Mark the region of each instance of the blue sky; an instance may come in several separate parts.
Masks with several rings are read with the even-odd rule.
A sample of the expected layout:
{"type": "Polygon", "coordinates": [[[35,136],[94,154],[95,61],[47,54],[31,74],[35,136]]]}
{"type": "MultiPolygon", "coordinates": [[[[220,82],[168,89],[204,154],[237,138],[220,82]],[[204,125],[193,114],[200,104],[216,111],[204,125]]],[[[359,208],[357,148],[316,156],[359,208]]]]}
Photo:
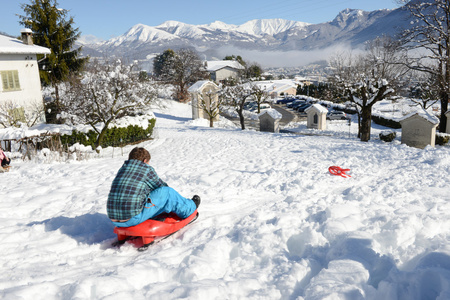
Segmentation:
{"type": "MultiPolygon", "coordinates": [[[[346,8],[362,9],[368,11],[386,8],[390,9],[398,7],[395,0],[271,0],[228,0],[224,1],[204,0],[197,1],[181,0],[162,0],[157,1],[145,0],[58,0],[59,7],[70,10],[70,15],[74,17],[75,27],[78,27],[82,35],[93,35],[103,39],[109,39],[123,34],[134,25],[141,23],[151,26],[155,26],[169,20],[173,20],[195,25],[211,23],[215,21],[220,21],[230,24],[240,25],[249,20],[279,18],[310,23],[320,23],[330,21],[342,10],[346,8]]],[[[24,3],[30,4],[30,0],[3,0],[1,4],[0,17],[0,31],[13,35],[19,35],[21,27],[18,22],[17,14],[24,14],[19,4],[24,3]]]]}

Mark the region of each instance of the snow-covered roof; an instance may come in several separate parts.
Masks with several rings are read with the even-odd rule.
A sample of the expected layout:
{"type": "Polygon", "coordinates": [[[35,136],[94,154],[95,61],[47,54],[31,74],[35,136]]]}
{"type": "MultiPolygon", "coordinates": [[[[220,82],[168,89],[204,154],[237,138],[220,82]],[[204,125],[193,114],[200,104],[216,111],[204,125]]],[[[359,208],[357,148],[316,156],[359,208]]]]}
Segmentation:
{"type": "Polygon", "coordinates": [[[296,88],[296,83],[295,83],[291,80],[274,80],[270,81],[260,81],[252,83],[255,84],[259,86],[262,90],[269,92],[277,91],[278,92],[286,90],[292,88],[296,88]]]}
{"type": "Polygon", "coordinates": [[[50,49],[41,46],[35,45],[28,45],[24,44],[21,40],[3,35],[0,34],[0,54],[49,54],[51,53],[50,49]]]}
{"type": "Polygon", "coordinates": [[[243,70],[244,68],[239,62],[230,60],[224,60],[220,61],[207,61],[207,71],[212,72],[219,70],[223,68],[228,67],[240,70],[243,70]]]}
{"type": "Polygon", "coordinates": [[[280,119],[282,118],[282,114],[276,110],[272,108],[270,109],[268,109],[260,113],[258,116],[259,117],[265,114],[267,114],[274,119],[280,119]]]}
{"type": "Polygon", "coordinates": [[[207,80],[201,80],[203,81],[198,81],[195,83],[190,87],[189,86],[188,92],[197,92],[201,90],[205,85],[209,83],[214,85],[217,89],[219,88],[214,82],[207,80]]]}
{"type": "Polygon", "coordinates": [[[309,107],[306,110],[305,108],[305,112],[307,112],[312,109],[315,109],[322,113],[328,113],[328,109],[319,104],[313,104],[313,105],[309,107]]]}
{"type": "Polygon", "coordinates": [[[439,124],[439,118],[431,114],[424,110],[420,110],[409,114],[403,117],[398,120],[400,123],[405,120],[417,115],[421,117],[429,122],[434,125],[439,124]]]}

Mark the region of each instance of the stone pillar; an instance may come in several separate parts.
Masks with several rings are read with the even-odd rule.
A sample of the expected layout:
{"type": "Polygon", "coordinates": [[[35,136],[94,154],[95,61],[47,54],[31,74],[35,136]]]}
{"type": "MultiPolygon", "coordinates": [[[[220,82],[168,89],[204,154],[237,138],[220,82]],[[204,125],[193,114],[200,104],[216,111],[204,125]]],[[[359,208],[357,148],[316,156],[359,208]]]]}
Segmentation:
{"type": "Polygon", "coordinates": [[[278,133],[279,131],[279,120],[280,120],[282,116],[279,112],[274,109],[268,109],[258,115],[260,123],[260,131],[265,132],[269,132],[278,133]]]}
{"type": "Polygon", "coordinates": [[[326,129],[326,115],[328,111],[327,109],[319,104],[314,104],[305,110],[305,111],[307,115],[307,127],[315,129],[324,130],[326,129]]]}

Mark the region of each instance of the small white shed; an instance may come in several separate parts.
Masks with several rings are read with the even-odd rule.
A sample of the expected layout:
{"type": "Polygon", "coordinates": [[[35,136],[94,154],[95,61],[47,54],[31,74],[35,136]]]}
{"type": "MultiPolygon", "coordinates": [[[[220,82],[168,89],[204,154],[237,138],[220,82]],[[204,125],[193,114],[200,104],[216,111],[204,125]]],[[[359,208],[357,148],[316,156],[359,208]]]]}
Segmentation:
{"type": "MultiPolygon", "coordinates": [[[[202,80],[204,81],[199,81],[192,85],[188,90],[191,96],[192,114],[192,118],[195,119],[201,118],[205,119],[209,119],[208,113],[204,110],[210,110],[215,108],[214,106],[218,105],[218,92],[220,88],[214,82],[206,80],[202,80]]],[[[219,119],[219,115],[218,114],[214,120],[215,121],[219,119]]]]}
{"type": "Polygon", "coordinates": [[[307,127],[315,129],[324,130],[326,129],[326,114],[329,112],[326,108],[319,104],[313,104],[313,105],[306,109],[305,111],[307,115],[307,127]]]}
{"type": "Polygon", "coordinates": [[[276,110],[272,108],[273,109],[270,109],[266,110],[258,115],[260,123],[260,131],[265,132],[269,132],[278,133],[279,131],[279,122],[282,117],[281,113],[280,113],[276,110]]]}
{"type": "Polygon", "coordinates": [[[401,142],[409,146],[423,149],[428,145],[435,146],[436,128],[439,123],[439,119],[435,116],[434,116],[423,110],[421,111],[412,113],[406,116],[399,120],[402,128],[402,135],[401,142]]]}

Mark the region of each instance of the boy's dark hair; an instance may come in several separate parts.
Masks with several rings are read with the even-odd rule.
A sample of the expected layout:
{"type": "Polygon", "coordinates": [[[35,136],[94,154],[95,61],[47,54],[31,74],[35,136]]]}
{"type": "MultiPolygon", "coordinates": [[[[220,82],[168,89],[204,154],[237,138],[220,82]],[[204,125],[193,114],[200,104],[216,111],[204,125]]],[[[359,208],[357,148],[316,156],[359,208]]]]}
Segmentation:
{"type": "Polygon", "coordinates": [[[132,149],[132,150],[129,154],[129,160],[133,159],[138,160],[144,162],[144,160],[150,161],[151,157],[149,152],[144,148],[140,147],[136,147],[132,149]]]}

